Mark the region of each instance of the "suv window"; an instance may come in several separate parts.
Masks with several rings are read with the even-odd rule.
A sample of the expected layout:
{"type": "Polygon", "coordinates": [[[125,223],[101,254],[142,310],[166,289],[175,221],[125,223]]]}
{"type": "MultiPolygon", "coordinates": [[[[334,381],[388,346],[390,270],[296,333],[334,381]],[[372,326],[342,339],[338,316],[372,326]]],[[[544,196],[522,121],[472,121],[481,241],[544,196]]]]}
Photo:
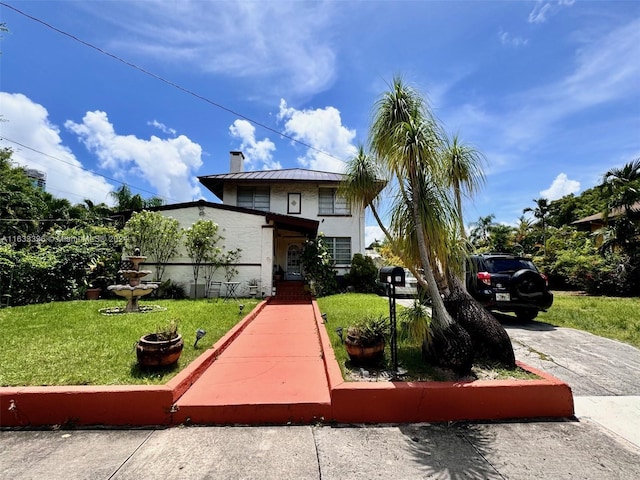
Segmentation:
{"type": "Polygon", "coordinates": [[[487,258],[485,262],[487,269],[490,273],[504,273],[511,272],[513,273],[522,269],[527,269],[537,271],[537,270],[531,261],[525,259],[509,258],[487,258]]]}

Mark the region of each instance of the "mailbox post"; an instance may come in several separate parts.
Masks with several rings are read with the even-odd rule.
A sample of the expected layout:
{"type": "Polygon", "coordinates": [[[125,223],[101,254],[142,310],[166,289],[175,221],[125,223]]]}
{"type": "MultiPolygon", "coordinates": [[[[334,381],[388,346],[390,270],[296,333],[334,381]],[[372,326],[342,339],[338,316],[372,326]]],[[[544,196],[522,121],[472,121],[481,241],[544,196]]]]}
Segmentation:
{"type": "Polygon", "coordinates": [[[397,330],[396,313],[395,290],[396,286],[405,287],[405,272],[402,267],[394,266],[389,267],[384,267],[380,269],[379,280],[387,285],[387,292],[389,300],[390,322],[390,330],[391,356],[394,372],[398,372],[397,343],[397,330]]]}

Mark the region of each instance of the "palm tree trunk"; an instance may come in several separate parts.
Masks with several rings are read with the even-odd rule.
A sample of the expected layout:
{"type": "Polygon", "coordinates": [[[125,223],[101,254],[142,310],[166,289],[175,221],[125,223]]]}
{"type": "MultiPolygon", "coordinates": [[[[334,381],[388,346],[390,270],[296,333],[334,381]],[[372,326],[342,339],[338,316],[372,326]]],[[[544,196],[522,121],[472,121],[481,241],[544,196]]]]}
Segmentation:
{"type": "MultiPolygon", "coordinates": [[[[446,330],[453,322],[453,320],[447,311],[439,291],[432,266],[430,261],[425,237],[420,216],[417,202],[414,198],[412,202],[412,210],[418,243],[421,262],[423,266],[428,288],[432,302],[433,308],[433,319],[439,330],[446,330]]],[[[410,178],[412,191],[417,191],[417,182],[410,178]]]]}

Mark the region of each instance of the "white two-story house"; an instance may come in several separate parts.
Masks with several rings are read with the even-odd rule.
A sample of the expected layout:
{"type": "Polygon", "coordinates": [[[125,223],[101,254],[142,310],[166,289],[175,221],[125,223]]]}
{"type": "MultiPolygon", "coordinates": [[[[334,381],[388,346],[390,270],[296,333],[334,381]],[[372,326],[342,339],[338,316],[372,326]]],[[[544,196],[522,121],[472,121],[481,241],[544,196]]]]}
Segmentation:
{"type": "MultiPolygon", "coordinates": [[[[322,232],[329,247],[338,275],[346,274],[354,253],[364,253],[365,210],[354,208],[338,194],[338,187],[343,178],[342,174],[301,169],[289,169],[262,171],[244,171],[244,154],[234,150],[230,155],[230,173],[200,176],[199,181],[220,200],[222,204],[203,201],[157,207],[153,209],[179,220],[184,229],[199,219],[211,219],[219,225],[226,249],[242,248],[242,254],[237,267],[241,294],[247,289],[246,284],[252,278],[260,279],[262,292],[269,295],[272,290],[274,275],[282,270],[284,280],[302,279],[301,253],[306,240],[322,232]]],[[[183,249],[180,257],[173,259],[164,276],[187,287],[193,280],[190,276],[189,259],[183,249]]],[[[186,290],[194,292],[192,286],[186,290]]]]}

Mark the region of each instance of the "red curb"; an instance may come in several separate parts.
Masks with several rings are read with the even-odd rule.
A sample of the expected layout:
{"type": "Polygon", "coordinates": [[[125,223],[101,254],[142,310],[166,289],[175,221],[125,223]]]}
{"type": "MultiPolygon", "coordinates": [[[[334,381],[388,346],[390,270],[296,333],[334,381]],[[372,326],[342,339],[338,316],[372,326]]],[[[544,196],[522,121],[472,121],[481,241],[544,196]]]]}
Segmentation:
{"type": "Polygon", "coordinates": [[[32,427],[54,425],[84,426],[93,425],[126,426],[141,425],[167,425],[171,423],[172,391],[165,386],[98,386],[94,387],[76,386],[64,386],[60,387],[12,387],[0,389],[0,427],[32,427]]]}

